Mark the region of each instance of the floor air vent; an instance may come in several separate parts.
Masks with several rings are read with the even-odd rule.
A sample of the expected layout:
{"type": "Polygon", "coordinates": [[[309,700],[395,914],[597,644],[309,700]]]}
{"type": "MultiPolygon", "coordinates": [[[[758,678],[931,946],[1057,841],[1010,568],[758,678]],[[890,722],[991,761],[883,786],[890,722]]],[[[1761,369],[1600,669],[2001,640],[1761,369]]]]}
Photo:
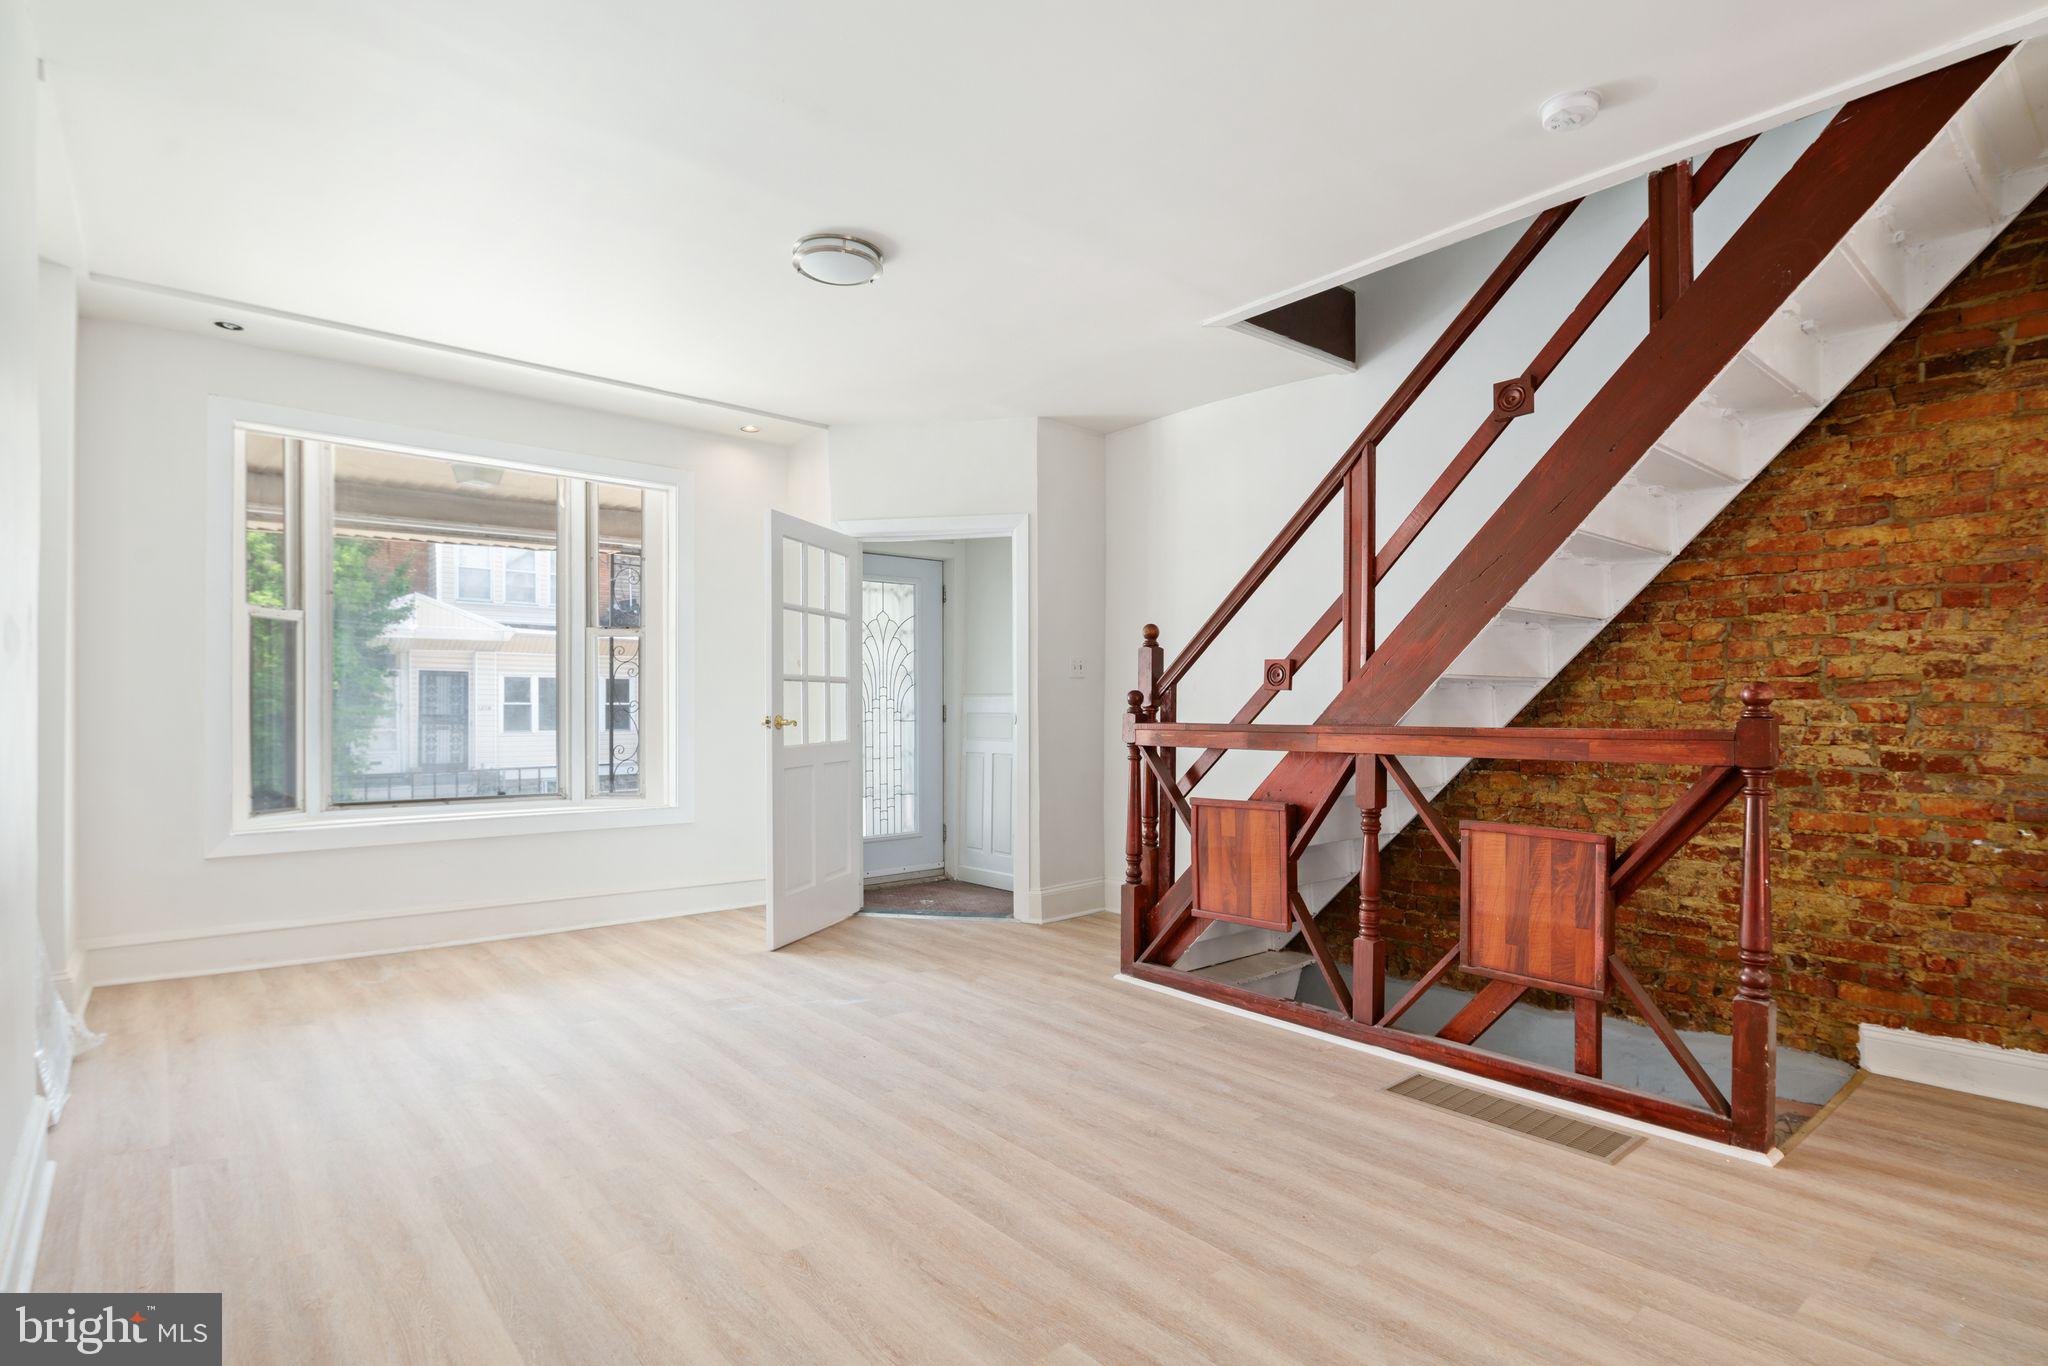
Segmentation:
{"type": "Polygon", "coordinates": [[[1416,1073],[1389,1086],[1387,1091],[1494,1127],[1514,1132],[1612,1164],[1641,1141],[1639,1137],[1595,1125],[1497,1095],[1416,1073]]]}

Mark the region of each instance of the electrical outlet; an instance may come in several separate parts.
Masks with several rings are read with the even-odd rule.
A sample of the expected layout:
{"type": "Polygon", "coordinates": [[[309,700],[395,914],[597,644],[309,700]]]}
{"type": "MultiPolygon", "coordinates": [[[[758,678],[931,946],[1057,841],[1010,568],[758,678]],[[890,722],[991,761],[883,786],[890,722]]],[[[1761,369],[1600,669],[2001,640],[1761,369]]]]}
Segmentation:
{"type": "Polygon", "coordinates": [[[1087,675],[1085,658],[1079,657],[1073,657],[1070,661],[1069,677],[1073,679],[1084,679],[1087,675]]]}

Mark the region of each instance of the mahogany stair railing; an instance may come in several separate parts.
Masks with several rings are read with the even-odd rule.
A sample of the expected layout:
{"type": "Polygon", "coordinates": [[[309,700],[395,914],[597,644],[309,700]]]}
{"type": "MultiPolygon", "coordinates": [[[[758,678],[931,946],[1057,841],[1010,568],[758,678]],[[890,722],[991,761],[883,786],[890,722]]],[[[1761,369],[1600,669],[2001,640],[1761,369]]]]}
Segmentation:
{"type": "Polygon", "coordinates": [[[1493,386],[1491,408],[1412,511],[1382,543],[1376,530],[1376,450],[1568,220],[1578,201],[1541,212],[1170,665],[1148,625],[1124,730],[1130,776],[1122,959],[1129,974],[1348,1035],[1749,1147],[1768,1147],[1772,1105],[1768,804],[1777,750],[1768,689],[1746,688],[1744,715],[1733,732],[1591,732],[1401,727],[1397,723],[1740,352],[1997,66],[2009,48],[1974,58],[1859,99],[1842,108],[1695,279],[1691,217],[1745,152],[1748,139],[1650,177],[1648,216],[1522,372],[1493,386]],[[1377,840],[1390,777],[1455,865],[1467,855],[1399,760],[1420,756],[1700,764],[1700,780],[1599,879],[1602,906],[1622,902],[1739,793],[1745,808],[1738,986],[1734,998],[1735,1099],[1723,1100],[1619,956],[1593,965],[1592,977],[1617,987],[1671,1049],[1708,1106],[1702,1111],[1599,1081],[1599,1008],[1578,1000],[1578,1073],[1542,1075],[1471,1046],[1526,988],[1494,981],[1439,1037],[1425,1039],[1390,1027],[1458,959],[1457,949],[1390,1010],[1386,1005],[1377,840]],[[1196,906],[1194,858],[1178,873],[1176,826],[1193,827],[1192,792],[1228,750],[1276,750],[1281,757],[1246,805],[1283,813],[1288,917],[1345,1014],[1242,992],[1172,967],[1209,922],[1196,906]],[[1648,262],[1651,323],[1647,334],[1383,641],[1378,640],[1376,589],[1628,282],[1648,262]],[[1179,683],[1314,524],[1341,496],[1345,575],[1339,594],[1287,655],[1270,661],[1258,688],[1226,725],[1179,723],[1179,683]],[[1359,930],[1349,991],[1294,885],[1292,868],[1355,774],[1363,843],[1359,930]],[[1313,726],[1261,726],[1256,718],[1333,634],[1342,637],[1342,685],[1313,726]],[[1183,773],[1178,748],[1203,747],[1183,773]]]}

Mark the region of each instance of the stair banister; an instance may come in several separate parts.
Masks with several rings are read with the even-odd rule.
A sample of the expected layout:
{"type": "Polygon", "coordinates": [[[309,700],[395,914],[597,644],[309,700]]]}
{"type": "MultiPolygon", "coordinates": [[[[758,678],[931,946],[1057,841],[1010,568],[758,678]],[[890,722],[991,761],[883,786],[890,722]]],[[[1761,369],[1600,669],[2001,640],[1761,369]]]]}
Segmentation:
{"type": "MultiPolygon", "coordinates": [[[[1374,560],[1374,578],[1383,579],[1514,419],[1533,410],[1534,396],[1647,258],[1652,228],[1647,219],[1620,249],[1522,375],[1502,385],[1520,385],[1519,391],[1503,392],[1503,386],[1496,387],[1496,405],[1378,551],[1374,560]],[[1504,399],[1514,400],[1503,408],[1504,399]]],[[[1712,152],[1691,177],[1691,202],[1702,203],[1755,140],[1749,137],[1712,152]]]]}
{"type": "Polygon", "coordinates": [[[1354,466],[1387,435],[1559,229],[1581,201],[1575,200],[1541,212],[1325,477],[1199,629],[1157,682],[1159,692],[1171,691],[1343,487],[1354,466]]]}
{"type": "MultiPolygon", "coordinates": [[[[1339,1005],[1336,1011],[1240,990],[1156,961],[1190,911],[1178,902],[1168,924],[1149,934],[1139,917],[1127,914],[1124,929],[1127,974],[1260,1013],[1756,1151],[1769,1151],[1775,1128],[1774,1008],[1771,1002],[1770,791],[1779,751],[1770,687],[1754,682],[1741,690],[1742,711],[1734,729],[1677,731],[1514,727],[1413,727],[1339,723],[1211,726],[1150,720],[1137,692],[1130,695],[1124,734],[1129,753],[1163,783],[1165,757],[1179,744],[1208,744],[1227,749],[1326,753],[1362,764],[1357,790],[1365,846],[1353,978],[1348,991],[1298,892],[1290,898],[1297,927],[1339,1005]],[[1569,1074],[1474,1046],[1529,987],[1495,975],[1470,1005],[1432,1035],[1393,1029],[1410,1005],[1455,966],[1478,971],[1464,937],[1397,1003],[1385,1005],[1386,945],[1379,935],[1382,889],[1377,852],[1378,814],[1386,799],[1386,774],[1398,782],[1455,869],[1470,862],[1470,826],[1453,832],[1401,766],[1401,758],[1448,755],[1527,761],[1703,766],[1707,771],[1620,861],[1599,864],[1611,907],[1621,902],[1737,793],[1726,776],[1739,770],[1745,820],[1740,851],[1739,987],[1733,1002],[1732,1078],[1726,1096],[1616,950],[1606,958],[1614,987],[1633,1005],[1701,1093],[1703,1108],[1603,1081],[1598,1027],[1605,988],[1576,1000],[1574,1071],[1569,1074]]],[[[1139,788],[1134,765],[1126,851],[1138,849],[1139,788]]],[[[1128,863],[1127,908],[1145,895],[1128,863]]],[[[1192,820],[1177,791],[1167,797],[1184,824],[1192,820]]],[[[1303,838],[1298,830],[1287,857],[1298,856],[1303,838]]]]}

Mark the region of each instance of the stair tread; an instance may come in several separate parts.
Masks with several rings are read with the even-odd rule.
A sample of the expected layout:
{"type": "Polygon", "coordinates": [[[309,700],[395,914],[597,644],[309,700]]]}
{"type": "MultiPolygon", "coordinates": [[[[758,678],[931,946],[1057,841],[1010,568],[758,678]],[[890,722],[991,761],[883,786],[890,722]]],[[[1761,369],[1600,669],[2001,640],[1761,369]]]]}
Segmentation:
{"type": "Polygon", "coordinates": [[[1299,969],[1312,961],[1309,953],[1301,950],[1278,949],[1264,951],[1241,958],[1193,969],[1194,974],[1225,984],[1243,986],[1299,969]]]}

